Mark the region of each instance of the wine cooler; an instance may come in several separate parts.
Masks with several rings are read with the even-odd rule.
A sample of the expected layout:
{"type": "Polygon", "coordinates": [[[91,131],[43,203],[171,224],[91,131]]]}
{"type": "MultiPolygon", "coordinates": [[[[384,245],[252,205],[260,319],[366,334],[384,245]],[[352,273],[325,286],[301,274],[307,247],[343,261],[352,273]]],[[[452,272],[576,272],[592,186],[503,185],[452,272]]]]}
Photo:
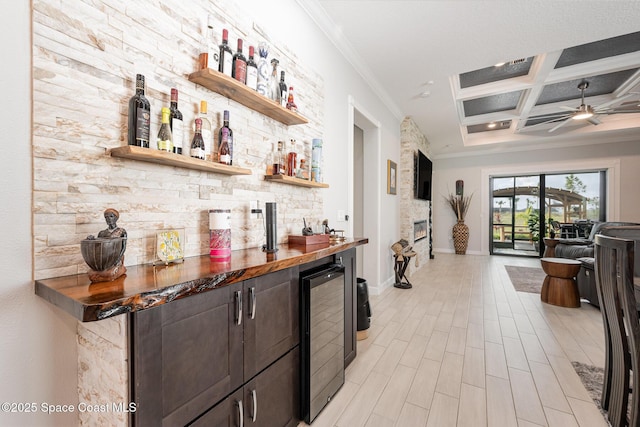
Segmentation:
{"type": "Polygon", "coordinates": [[[306,423],[311,424],[316,417],[329,402],[344,383],[344,360],[345,356],[344,335],[344,311],[345,267],[340,264],[332,264],[301,274],[301,280],[301,391],[301,415],[306,423]]]}

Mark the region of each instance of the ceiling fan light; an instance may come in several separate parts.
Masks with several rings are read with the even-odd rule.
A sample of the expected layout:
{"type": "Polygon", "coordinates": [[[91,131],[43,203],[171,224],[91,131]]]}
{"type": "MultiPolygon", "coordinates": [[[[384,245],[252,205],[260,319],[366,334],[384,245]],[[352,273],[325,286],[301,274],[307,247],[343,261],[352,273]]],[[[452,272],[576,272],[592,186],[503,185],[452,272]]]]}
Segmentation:
{"type": "Polygon", "coordinates": [[[582,104],[578,109],[572,116],[572,119],[577,120],[583,120],[588,119],[594,116],[594,112],[591,106],[582,104]]]}

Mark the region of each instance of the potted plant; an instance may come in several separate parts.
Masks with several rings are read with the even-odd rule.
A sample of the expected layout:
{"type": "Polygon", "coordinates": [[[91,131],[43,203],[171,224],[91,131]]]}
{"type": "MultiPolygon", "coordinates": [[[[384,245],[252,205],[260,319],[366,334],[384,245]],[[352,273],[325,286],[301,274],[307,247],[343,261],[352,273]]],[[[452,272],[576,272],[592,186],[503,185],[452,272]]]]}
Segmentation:
{"type": "Polygon", "coordinates": [[[450,194],[445,199],[452,209],[457,218],[457,222],[452,229],[455,252],[457,254],[465,254],[468,246],[469,231],[468,227],[464,222],[468,210],[470,205],[473,193],[468,196],[450,194]]]}
{"type": "Polygon", "coordinates": [[[540,225],[539,224],[539,215],[538,210],[531,209],[528,216],[527,222],[529,230],[531,235],[531,239],[533,243],[537,252],[539,249],[540,225]]]}

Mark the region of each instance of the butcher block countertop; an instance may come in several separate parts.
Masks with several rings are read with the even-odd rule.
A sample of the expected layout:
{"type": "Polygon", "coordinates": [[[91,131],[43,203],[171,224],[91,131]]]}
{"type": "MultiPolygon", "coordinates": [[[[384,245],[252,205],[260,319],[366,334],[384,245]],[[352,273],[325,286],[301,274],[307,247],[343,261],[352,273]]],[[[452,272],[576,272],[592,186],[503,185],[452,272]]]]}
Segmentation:
{"type": "Polygon", "coordinates": [[[280,245],[276,254],[268,254],[257,248],[232,251],[231,261],[226,263],[211,262],[209,255],[186,258],[183,263],[155,266],[151,264],[128,266],[126,274],[114,281],[92,283],[86,274],[68,276],[39,280],[35,281],[35,293],[83,322],[100,320],[126,313],[147,309],[189,296],[284,269],[304,264],[368,243],[368,238],[349,238],[342,242],[308,247],[296,245],[280,245]]]}

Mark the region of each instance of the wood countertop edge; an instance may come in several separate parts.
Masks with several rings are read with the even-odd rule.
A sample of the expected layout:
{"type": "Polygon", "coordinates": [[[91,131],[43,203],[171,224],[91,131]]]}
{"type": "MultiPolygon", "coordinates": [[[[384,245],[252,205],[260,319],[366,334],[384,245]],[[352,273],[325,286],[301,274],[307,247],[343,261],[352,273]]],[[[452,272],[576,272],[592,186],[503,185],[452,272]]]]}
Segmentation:
{"type": "MultiPolygon", "coordinates": [[[[277,251],[273,259],[261,264],[247,266],[243,268],[205,275],[194,279],[176,283],[160,288],[154,288],[150,286],[148,290],[125,296],[99,302],[88,302],[86,298],[76,298],[64,289],[57,289],[49,284],[53,281],[62,280],[88,282],[88,277],[84,274],[59,278],[44,279],[35,281],[35,293],[39,296],[81,321],[88,322],[101,320],[123,314],[153,308],[180,299],[212,290],[288,268],[294,267],[312,262],[352,248],[369,243],[367,238],[355,238],[343,243],[334,244],[294,256],[278,259],[277,251]]],[[[138,265],[130,268],[154,269],[153,264],[138,265]]],[[[117,285],[118,281],[125,282],[126,275],[117,279],[110,284],[117,285]]],[[[262,251],[257,248],[242,251],[262,251]]],[[[296,247],[295,245],[289,246],[285,244],[279,247],[296,247]]],[[[208,258],[208,256],[201,256],[196,258],[208,258]]]]}

